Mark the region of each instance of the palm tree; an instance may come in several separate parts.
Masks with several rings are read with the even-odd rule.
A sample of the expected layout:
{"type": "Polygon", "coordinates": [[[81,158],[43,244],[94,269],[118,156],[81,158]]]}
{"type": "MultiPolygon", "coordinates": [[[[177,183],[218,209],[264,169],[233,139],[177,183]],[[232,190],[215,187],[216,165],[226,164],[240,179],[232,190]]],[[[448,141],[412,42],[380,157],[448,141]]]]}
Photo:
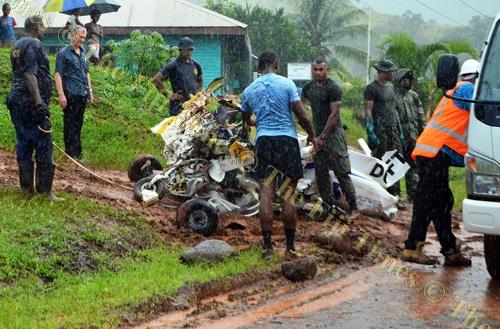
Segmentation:
{"type": "Polygon", "coordinates": [[[424,45],[417,45],[414,41],[408,34],[401,32],[395,32],[390,34],[382,40],[380,48],[384,58],[394,61],[400,68],[408,68],[412,70],[414,76],[418,79],[419,83],[416,87],[416,91],[420,94],[423,102],[428,111],[432,110],[442,94],[438,91],[434,81],[435,74],[439,57],[442,53],[452,53],[460,56],[463,58],[476,58],[479,56],[478,52],[472,45],[465,41],[449,41],[424,45]]]}
{"type": "Polygon", "coordinates": [[[411,68],[415,76],[419,78],[433,77],[439,56],[444,53],[462,54],[466,54],[470,57],[477,58],[478,54],[477,50],[467,42],[463,41],[449,41],[424,45],[417,45],[409,35],[403,32],[393,32],[383,39],[380,46],[383,57],[394,61],[400,68],[411,68]]]}
{"type": "MultiPolygon", "coordinates": [[[[362,62],[366,61],[367,52],[341,44],[340,41],[346,38],[355,38],[366,35],[367,31],[367,25],[358,23],[361,17],[365,15],[363,11],[352,6],[348,0],[299,0],[297,7],[298,22],[304,34],[309,40],[314,50],[316,56],[321,56],[326,57],[332,55],[332,51],[337,55],[344,56],[358,60],[362,62]]],[[[341,63],[335,58],[331,58],[334,66],[342,67],[341,63]]]]}

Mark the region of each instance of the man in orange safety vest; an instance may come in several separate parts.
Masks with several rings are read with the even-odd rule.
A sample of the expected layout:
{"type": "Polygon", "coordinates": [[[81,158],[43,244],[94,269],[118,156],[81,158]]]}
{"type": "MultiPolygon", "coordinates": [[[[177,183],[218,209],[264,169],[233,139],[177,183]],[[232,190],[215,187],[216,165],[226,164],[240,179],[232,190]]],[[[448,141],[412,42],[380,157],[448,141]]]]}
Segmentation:
{"type": "MultiPolygon", "coordinates": [[[[441,246],[441,252],[445,257],[444,266],[470,266],[471,261],[460,252],[460,245],[452,231],[452,222],[451,211],[454,203],[453,194],[449,187],[449,179],[448,172],[450,166],[464,167],[464,156],[468,149],[467,144],[467,134],[469,119],[470,103],[449,98],[442,97],[427,125],[417,141],[411,157],[416,161],[419,178],[414,203],[412,222],[410,230],[403,254],[403,259],[407,261],[425,264],[435,264],[436,260],[426,255],[422,250],[425,242],[427,229],[432,220],[441,246]]],[[[465,61],[461,67],[460,74],[461,80],[449,94],[457,98],[472,99],[474,90],[474,83],[478,75],[479,64],[474,58],[465,61]]]]}

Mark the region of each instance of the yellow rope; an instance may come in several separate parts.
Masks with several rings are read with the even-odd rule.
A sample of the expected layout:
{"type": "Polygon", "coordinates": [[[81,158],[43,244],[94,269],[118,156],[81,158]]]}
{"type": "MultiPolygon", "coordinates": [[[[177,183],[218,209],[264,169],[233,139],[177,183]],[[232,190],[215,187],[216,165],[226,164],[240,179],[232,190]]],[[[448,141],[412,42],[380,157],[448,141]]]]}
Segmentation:
{"type": "Polygon", "coordinates": [[[55,143],[53,142],[51,143],[62,153],[69,159],[79,167],[88,173],[95,177],[112,185],[131,191],[133,190],[132,188],[116,183],[96,173],[92,172],[92,171],[81,164],[76,160],[69,155],[55,143]]]}

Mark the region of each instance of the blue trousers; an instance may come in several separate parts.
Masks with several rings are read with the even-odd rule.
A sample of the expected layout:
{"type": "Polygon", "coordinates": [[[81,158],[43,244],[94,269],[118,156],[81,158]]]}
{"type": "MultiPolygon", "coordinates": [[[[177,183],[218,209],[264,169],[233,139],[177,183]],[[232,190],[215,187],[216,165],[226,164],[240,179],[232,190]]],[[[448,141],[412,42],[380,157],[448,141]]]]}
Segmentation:
{"type": "Polygon", "coordinates": [[[52,154],[53,150],[52,145],[52,136],[39,130],[36,124],[33,123],[32,118],[26,118],[24,113],[28,113],[31,111],[25,111],[22,104],[10,104],[9,108],[11,119],[14,125],[16,133],[16,154],[18,163],[21,162],[33,162],[33,153],[35,153],[35,159],[38,164],[43,164],[52,165],[52,154]]]}

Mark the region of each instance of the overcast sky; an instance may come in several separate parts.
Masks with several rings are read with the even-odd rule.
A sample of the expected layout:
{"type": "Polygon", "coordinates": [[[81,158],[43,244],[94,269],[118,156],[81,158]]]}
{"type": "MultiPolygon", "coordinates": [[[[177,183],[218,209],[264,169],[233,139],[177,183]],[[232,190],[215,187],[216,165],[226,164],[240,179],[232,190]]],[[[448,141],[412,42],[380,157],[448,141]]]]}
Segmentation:
{"type": "Polygon", "coordinates": [[[500,0],[353,0],[353,3],[364,7],[369,5],[375,10],[379,12],[399,15],[410,9],[413,13],[420,13],[425,20],[434,20],[440,23],[458,25],[459,22],[463,22],[466,26],[472,16],[484,14],[484,15],[495,16],[500,12],[500,0]],[[442,15],[436,12],[440,12],[442,15]],[[443,16],[449,17],[449,19],[443,16]]]}

